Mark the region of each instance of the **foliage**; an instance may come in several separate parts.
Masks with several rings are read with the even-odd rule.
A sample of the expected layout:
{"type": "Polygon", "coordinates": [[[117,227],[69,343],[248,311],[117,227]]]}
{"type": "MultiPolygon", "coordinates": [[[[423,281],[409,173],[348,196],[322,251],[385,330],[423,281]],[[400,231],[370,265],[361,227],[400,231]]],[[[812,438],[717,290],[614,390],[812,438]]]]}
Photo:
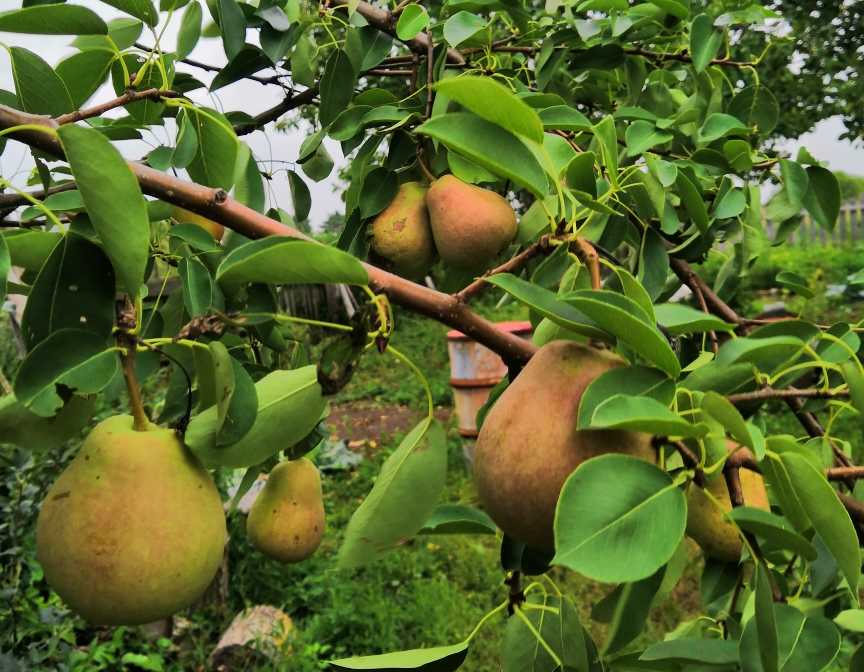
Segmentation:
{"type": "MultiPolygon", "coordinates": [[[[855,127],[852,71],[859,2],[805,23],[809,5],[785,6],[795,34],[820,48],[807,52],[800,77],[816,100],[802,98],[782,71],[797,44],[769,32],[775,13],[761,6],[664,0],[529,3],[520,0],[404,5],[387,10],[345,0],[310,7],[292,0],[159,2],[110,0],[126,17],[107,23],[89,7],[31,1],[0,14],[3,32],[74,35],[74,54],[57,65],[22,47],[9,47],[16,92],[3,93],[0,120],[5,140],[29,145],[36,167],[23,186],[2,178],[17,214],[0,232],[0,291],[29,296],[22,324],[27,353],[0,405],[0,430],[22,423],[44,436],[54,422],[78,426],[90,419],[71,397],[100,397],[98,416],[120,408],[124,386],[139,430],[152,418],[186,433],[188,447],[225,483],[243,466],[246,486],[284,452],[294,459],[318,446],[327,404],[373,356],[400,364],[379,377],[398,401],[420,402],[426,415],[371,476],[331,476],[330,533],[324,551],[308,564],[285,571],[293,587],[263,579],[278,569],[235,539],[231,604],[296,598],[309,618],[301,656],[313,670],[326,657],[338,669],[455,669],[495,644],[503,669],[724,670],[836,669],[859,643],[860,528],[860,432],[851,430],[864,412],[864,373],[858,324],[822,325],[809,314],[776,323],[748,322],[727,303],[770,246],[782,246],[805,212],[826,231],[835,227],[842,195],[837,178],[803,149],[794,159],[775,154],[770,143],[840,109],[855,127]],[[654,435],[657,464],[613,454],[586,460],[568,477],[556,509],[554,554],[501,539],[500,566],[510,590],[498,588],[486,549],[500,539],[469,521],[432,553],[422,527],[439,502],[466,502],[445,486],[458,468],[433,409],[447,398],[441,328],[402,319],[407,310],[464,331],[505,357],[513,375],[536,348],[481,319],[481,314],[503,299],[538,329],[615,350],[627,366],[596,377],[583,394],[578,431],[630,431],[654,435]],[[482,286],[471,281],[488,269],[453,269],[441,261],[432,272],[437,291],[368,265],[368,223],[390,203],[400,182],[438,179],[446,173],[503,194],[521,215],[518,233],[482,286]],[[647,619],[693,565],[685,538],[688,491],[723,471],[730,486],[730,528],[742,541],[741,563],[725,565],[709,557],[701,567],[699,610],[662,640],[647,619]],[[268,201],[258,160],[242,138],[293,110],[312,124],[289,175],[294,217],[268,201]],[[207,85],[207,94],[250,76],[288,92],[273,110],[211,108],[187,57],[201,39],[220,39],[227,62],[207,85]],[[311,201],[307,180],[322,181],[335,170],[325,137],[339,143],[347,166],[342,227],[315,242],[290,225],[307,220],[311,201]],[[354,314],[317,321],[287,311],[282,288],[310,284],[343,284],[360,306],[354,314]],[[741,467],[760,470],[770,490],[774,512],[747,510],[735,487],[741,467]],[[459,618],[444,622],[445,605],[463,599],[446,576],[464,563],[483,569],[459,618]],[[119,141],[154,132],[168,140],[137,162],[121,155],[119,141]],[[411,359],[398,347],[403,322],[439,345],[411,359]],[[592,610],[569,583],[575,573],[609,586],[592,610]],[[229,226],[230,234],[177,221],[176,205],[229,226]],[[690,264],[703,263],[714,249],[725,255],[711,290],[690,264]],[[771,401],[786,399],[800,426],[777,422],[771,401]],[[182,23],[176,46],[162,43],[163,28],[177,15],[182,23]],[[693,308],[668,302],[684,283],[696,294],[693,308]],[[118,97],[91,108],[90,98],[108,81],[118,97]],[[827,96],[813,82],[827,67],[836,77],[827,96]],[[763,214],[781,226],[772,241],[763,227],[763,214]],[[420,382],[420,393],[402,386],[409,373],[420,382]],[[763,210],[763,188],[781,184],[763,210]],[[23,269],[21,283],[6,280],[12,266],[23,269]],[[330,584],[330,571],[348,580],[330,584]]],[[[9,581],[28,618],[38,613],[56,628],[16,623],[7,647],[49,661],[79,643],[79,632],[44,584],[25,529],[47,480],[67,459],[35,461],[29,444],[6,453],[13,477],[3,483],[14,553],[9,581]]],[[[96,631],[95,664],[159,667],[176,642],[132,652],[136,633],[96,631]]],[[[798,268],[776,273],[773,283],[807,301],[816,289],[798,268]]],[[[226,614],[204,612],[196,627],[206,629],[226,614]]],[[[552,424],[561,418],[515,418],[552,424]]]]}

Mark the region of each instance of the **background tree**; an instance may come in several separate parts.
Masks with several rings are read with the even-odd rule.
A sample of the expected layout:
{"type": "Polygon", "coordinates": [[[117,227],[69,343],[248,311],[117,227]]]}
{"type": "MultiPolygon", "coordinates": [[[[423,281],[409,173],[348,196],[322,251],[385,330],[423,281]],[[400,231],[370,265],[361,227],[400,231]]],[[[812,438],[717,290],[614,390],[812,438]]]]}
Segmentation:
{"type": "MultiPolygon", "coordinates": [[[[680,0],[587,0],[577,3],[463,2],[383,8],[348,0],[305,6],[291,0],[187,2],[109,1],[130,16],[107,23],[88,7],[34,2],[0,14],[0,31],[75,35],[76,53],[56,65],[21,47],[9,47],[17,91],[3,94],[0,118],[3,139],[29,146],[36,167],[25,186],[4,178],[0,292],[28,296],[22,326],[27,352],[0,407],[3,439],[33,450],[50,448],[91,421],[94,397],[125,385],[130,415],[104,420],[91,431],[76,458],[46,493],[36,543],[49,582],[73,609],[99,624],[141,623],[195,601],[217,565],[224,529],[208,474],[244,469],[240,496],[263,470],[273,475],[248,531],[254,544],[277,559],[299,560],[315,552],[324,524],[317,470],[301,457],[316,447],[327,398],[348,383],[360,357],[393,356],[425,382],[425,415],[392,454],[345,529],[337,569],[365,568],[423,529],[468,535],[502,528],[501,563],[507,582],[497,605],[457,644],[332,661],[334,669],[457,669],[485,628],[505,622],[503,669],[822,670],[850,657],[861,627],[859,538],[864,512],[857,486],[861,448],[837,429],[864,411],[859,326],[794,320],[766,322],[738,315],[692,268],[718,245],[729,254],[717,284],[742,275],[770,243],[781,244],[805,211],[826,230],[835,226],[841,199],[837,178],[803,151],[792,161],[765,149],[786,112],[760,69],[773,48],[754,50],[746,37],[773,15],[756,6],[732,17],[680,0]],[[460,330],[501,355],[511,372],[484,410],[475,466],[479,496],[489,516],[461,502],[436,510],[446,479],[446,443],[422,369],[393,347],[394,304],[460,330]],[[334,168],[324,137],[337,141],[350,163],[343,224],[335,245],[319,243],[291,225],[291,215],[267,204],[257,160],[242,138],[294,110],[314,123],[290,174],[294,221],[305,222],[311,203],[306,179],[323,180],[334,168]],[[245,77],[283,88],[284,99],[272,109],[217,110],[195,104],[185,95],[202,87],[189,70],[215,68],[188,58],[199,38],[221,38],[227,61],[209,85],[210,92],[245,77]],[[687,563],[685,531],[703,547],[702,617],[684,624],[666,641],[639,642],[652,601],[677,583],[687,563]],[[312,283],[349,285],[361,307],[348,322],[311,321],[286,311],[279,288],[312,283]],[[553,565],[611,586],[591,618],[609,624],[605,641],[593,642],[572,601],[547,574],[553,565]],[[497,328],[471,307],[486,292],[527,305],[536,329],[531,343],[497,328]],[[174,139],[139,160],[121,155],[119,142],[162,125],[174,139]],[[157,418],[140,389],[164,367],[172,371],[157,418]],[[773,242],[763,229],[762,185],[781,183],[767,210],[782,226],[773,242]],[[775,403],[786,404],[801,424],[795,435],[773,429],[775,403]],[[421,277],[438,252],[437,291],[382,268],[421,277]],[[162,29],[172,19],[182,24],[176,46],[162,43],[162,29]],[[117,97],[89,101],[105,81],[117,97]],[[694,306],[668,301],[684,285],[694,306]],[[312,328],[331,333],[322,347],[313,347],[312,328]],[[201,515],[183,519],[187,499],[201,515]]],[[[803,296],[810,290],[798,274],[786,273],[776,281],[803,296]]]]}

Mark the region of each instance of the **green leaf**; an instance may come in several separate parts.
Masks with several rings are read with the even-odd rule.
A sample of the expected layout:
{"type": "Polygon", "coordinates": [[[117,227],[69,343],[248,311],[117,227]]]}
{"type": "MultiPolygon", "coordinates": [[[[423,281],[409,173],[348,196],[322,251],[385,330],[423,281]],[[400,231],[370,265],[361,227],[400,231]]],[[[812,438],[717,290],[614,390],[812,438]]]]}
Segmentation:
{"type": "Polygon", "coordinates": [[[637,120],[629,124],[625,134],[625,141],[627,148],[627,157],[639,156],[656,146],[668,142],[673,139],[673,134],[665,131],[658,130],[653,123],[641,120],[637,120]]]}
{"type": "Polygon", "coordinates": [[[703,663],[709,665],[733,665],[738,663],[739,659],[737,643],[733,640],[707,639],[686,637],[664,641],[654,644],[648,647],[638,659],[644,661],[662,661],[670,664],[681,663],[703,663]]]}
{"type": "Polygon", "coordinates": [[[353,96],[353,89],[356,78],[350,58],[343,50],[336,50],[331,55],[326,64],[320,81],[319,92],[320,97],[319,116],[322,126],[326,127],[347,107],[353,96]]]}
{"type": "Polygon", "coordinates": [[[686,19],[690,13],[688,6],[680,0],[651,0],[649,4],[655,5],[667,13],[679,19],[686,19]]]}
{"type": "Polygon", "coordinates": [[[796,273],[789,271],[782,271],[776,275],[776,282],[780,285],[788,289],[797,293],[801,296],[807,299],[813,298],[814,292],[808,287],[807,279],[796,273]]]}
{"type": "Polygon", "coordinates": [[[72,111],[74,107],[69,93],[63,81],[51,67],[38,55],[21,47],[10,47],[9,51],[13,78],[21,109],[27,112],[55,116],[72,111]]]}
{"type": "Polygon", "coordinates": [[[776,127],[780,114],[779,104],[771,91],[762,85],[757,84],[743,89],[736,94],[729,105],[729,113],[736,117],[749,127],[755,128],[760,135],[767,135],[776,127]]]}
{"type": "Polygon", "coordinates": [[[228,190],[234,185],[235,169],[239,143],[232,127],[223,116],[214,110],[206,108],[186,108],[186,113],[198,139],[198,152],[187,166],[188,173],[193,180],[206,186],[222,188],[228,190]]]}
{"type": "Polygon", "coordinates": [[[158,21],[158,13],[150,0],[101,0],[106,4],[110,5],[130,15],[142,20],[148,25],[152,27],[156,26],[158,21]]]}
{"type": "Polygon", "coordinates": [[[770,580],[770,575],[762,562],[757,562],[754,579],[755,585],[754,593],[755,597],[753,621],[755,621],[759,644],[759,654],[763,670],[774,672],[779,672],[778,648],[779,644],[773,605],[773,593],[770,580]]]}
{"type": "Polygon", "coordinates": [[[58,134],[89,216],[122,285],[131,296],[136,297],[143,280],[149,254],[150,230],[146,204],[137,181],[123,157],[99,131],[70,124],[58,128],[58,134]],[[105,188],[110,183],[111,189],[105,188]]]}
{"type": "Polygon", "coordinates": [[[70,232],[61,239],[41,269],[31,288],[22,319],[22,335],[29,351],[55,331],[64,328],[81,329],[95,333],[106,341],[112,332],[115,312],[115,285],[113,269],[109,260],[100,247],[79,235],[70,232]]]}
{"type": "Polygon", "coordinates": [[[544,138],[543,125],[537,112],[504,86],[490,77],[467,76],[453,77],[438,82],[434,87],[437,91],[482,118],[516,134],[524,136],[538,143],[542,143],[544,138]]]}
{"type": "Polygon", "coordinates": [[[564,295],[563,300],[591,319],[609,334],[624,342],[640,355],[675,379],[680,372],[680,363],[665,337],[654,326],[640,317],[642,310],[632,299],[608,290],[581,290],[564,295]]]}
{"type": "Polygon", "coordinates": [[[189,4],[183,14],[177,38],[177,44],[176,53],[178,59],[186,58],[194,49],[200,39],[203,14],[199,3],[195,0],[189,4]]]}
{"type": "Polygon", "coordinates": [[[729,219],[737,217],[745,211],[747,203],[745,192],[741,189],[733,188],[726,191],[716,204],[712,215],[717,219],[729,219]]]}
{"type": "Polygon", "coordinates": [[[417,534],[496,534],[497,526],[485,512],[472,507],[460,504],[443,504],[436,507],[417,534]]]}
{"type": "Polygon", "coordinates": [[[527,305],[535,311],[559,325],[584,335],[592,337],[605,337],[605,333],[597,324],[572,306],[560,300],[555,293],[506,273],[502,273],[486,277],[486,281],[502,289],[519,301],[527,305]]]}
{"type": "Polygon", "coordinates": [[[74,54],[58,63],[56,70],[57,75],[61,78],[71,97],[73,107],[80,108],[98,89],[107,79],[115,56],[112,51],[105,49],[94,49],[74,54]]]}
{"type": "Polygon", "coordinates": [[[695,17],[690,28],[690,52],[694,68],[697,73],[702,72],[716,55],[723,41],[723,33],[715,29],[711,17],[703,13],[695,17]]]}
{"type": "Polygon", "coordinates": [[[746,337],[737,338],[724,343],[717,356],[717,363],[727,366],[737,363],[753,363],[762,370],[771,371],[788,360],[804,347],[804,342],[799,338],[792,336],[775,336],[762,338],[746,337]]]}
{"type": "Polygon", "coordinates": [[[317,146],[314,153],[311,157],[301,164],[302,171],[315,182],[319,182],[327,178],[333,170],[334,163],[323,142],[317,146]]]}
{"type": "Polygon", "coordinates": [[[742,530],[753,533],[771,547],[791,550],[810,561],[817,560],[817,549],[801,535],[797,534],[783,518],[771,512],[756,508],[745,506],[740,506],[732,509],[727,515],[742,530]]]}
{"type": "Polygon", "coordinates": [[[608,114],[605,118],[593,126],[593,131],[600,148],[600,153],[608,176],[613,186],[617,188],[618,184],[618,151],[617,134],[614,118],[608,114]]]}
{"type": "Polygon", "coordinates": [[[487,22],[481,17],[466,11],[460,11],[455,14],[446,20],[443,27],[443,35],[445,40],[450,46],[455,47],[467,40],[481,30],[486,27],[487,22]]]}
{"type": "Polygon", "coordinates": [[[108,30],[107,26],[97,14],[85,7],[65,4],[45,4],[0,12],[0,32],[6,32],[51,35],[76,35],[107,34],[108,30]]]}
{"type": "MultiPolygon", "coordinates": [[[[257,415],[259,402],[255,384],[238,359],[230,358],[233,371],[233,391],[225,409],[225,415],[224,422],[218,430],[218,435],[216,441],[217,446],[229,446],[236,443],[248,433],[254,425],[257,415]]],[[[220,411],[217,407],[217,425],[220,411]]]]}
{"type": "Polygon", "coordinates": [[[357,285],[368,285],[368,275],[360,262],[353,256],[335,248],[319,243],[278,236],[269,237],[245,243],[231,251],[222,261],[217,271],[216,280],[229,291],[249,282],[259,282],[273,284],[342,283],[357,285]]]}
{"type": "MultiPolygon", "coordinates": [[[[774,604],[774,617],[776,624],[778,639],[777,654],[779,672],[821,672],[828,669],[839,669],[831,665],[839,653],[841,642],[840,633],[832,622],[820,616],[807,617],[801,611],[787,604],[774,604]]],[[[763,667],[761,652],[762,641],[755,616],[746,625],[740,641],[740,664],[743,672],[770,672],[770,668],[763,667]]]]}
{"type": "Polygon", "coordinates": [[[214,290],[212,277],[206,266],[196,257],[185,257],[180,262],[177,269],[181,280],[185,308],[191,319],[208,313],[213,304],[213,296],[214,290]]]}
{"type": "Polygon", "coordinates": [[[621,584],[600,602],[595,604],[592,610],[592,618],[596,621],[609,621],[609,634],[603,651],[604,655],[614,653],[633,641],[643,630],[653,602],[663,582],[666,568],[661,568],[651,576],[639,581],[621,584]]]}
{"type": "Polygon", "coordinates": [[[752,149],[750,145],[747,141],[738,139],[730,139],[725,142],[723,146],[723,153],[727,160],[734,170],[741,172],[746,172],[750,170],[753,164],[752,157],[752,149]]]}
{"type": "Polygon", "coordinates": [[[861,574],[861,560],[857,534],[848,513],[835,492],[822,473],[818,470],[805,458],[795,453],[785,452],[780,455],[780,459],[788,474],[796,495],[814,528],[830,551],[851,589],[853,600],[857,605],[857,591],[861,574]]]}
{"type": "Polygon", "coordinates": [[[416,4],[409,4],[404,8],[399,16],[396,26],[396,34],[399,39],[403,41],[407,41],[412,39],[425,29],[429,23],[429,16],[426,10],[422,5],[416,4]]]}
{"type": "Polygon", "coordinates": [[[272,60],[260,49],[252,45],[245,45],[217,74],[212,81],[209,88],[212,92],[266,68],[273,66],[272,60]]]}
{"type": "Polygon", "coordinates": [[[18,230],[0,233],[0,237],[4,237],[11,259],[11,265],[21,267],[32,272],[38,272],[61,239],[61,234],[38,230],[18,230]]]}
{"type": "Polygon", "coordinates": [[[218,4],[218,21],[225,53],[229,60],[234,58],[242,49],[245,43],[245,35],[247,26],[245,16],[237,0],[218,0],[213,4],[218,4]]]}
{"type": "Polygon", "coordinates": [[[652,464],[621,454],[608,454],[584,461],[569,477],[562,488],[555,515],[555,554],[553,564],[566,567],[594,580],[609,582],[636,581],[652,575],[673,556],[684,534],[687,506],[683,492],[673,482],[670,476],[652,464]]]}
{"type": "Polygon", "coordinates": [[[33,413],[17,400],[13,394],[0,397],[0,434],[4,443],[17,445],[35,453],[40,453],[54,449],[77,435],[92,417],[97,401],[96,397],[73,396],[63,404],[62,408],[54,417],[42,417],[33,413]]]}
{"type": "Polygon", "coordinates": [[[337,670],[374,670],[380,672],[414,669],[432,672],[450,672],[457,669],[461,665],[468,653],[468,641],[449,646],[443,646],[409,650],[364,657],[357,657],[334,660],[329,661],[329,666],[337,670]]]}
{"type": "Polygon", "coordinates": [[[675,384],[666,374],[658,369],[641,366],[631,366],[610,369],[593,380],[584,391],[579,402],[578,429],[588,428],[597,407],[615,395],[625,395],[652,399],[666,407],[672,402],[675,392],[675,384]]]}
{"type": "Polygon", "coordinates": [[[779,163],[781,173],[781,177],[790,207],[796,211],[800,210],[803,206],[809,185],[809,177],[805,168],[796,162],[786,159],[781,159],[779,163]]]}
{"type": "Polygon", "coordinates": [[[838,180],[832,172],[819,166],[811,166],[806,169],[809,181],[808,189],[803,199],[803,203],[815,222],[829,231],[833,229],[839,215],[841,200],[841,195],[838,180]]]}
{"type": "Polygon", "coordinates": [[[223,467],[244,468],[259,464],[282,450],[286,450],[301,440],[318,424],[325,409],[325,401],[317,381],[316,366],[306,366],[298,369],[273,371],[256,383],[257,409],[252,426],[238,441],[227,446],[220,445],[220,430],[224,426],[220,423],[218,406],[214,405],[192,418],[186,433],[186,443],[207,468],[223,467]]]}
{"type": "Polygon", "coordinates": [[[430,119],[417,128],[416,132],[431,137],[497,175],[510,180],[526,188],[539,198],[544,197],[548,189],[544,171],[531,151],[514,136],[499,126],[470,113],[448,113],[430,119]]]}
{"type": "MultiPolygon", "coordinates": [[[[734,405],[723,396],[712,391],[707,391],[702,398],[701,408],[722,425],[725,430],[735,441],[755,451],[756,445],[744,419],[734,405]]],[[[761,458],[761,455],[757,455],[757,459],[761,458]]]]}
{"type": "Polygon", "coordinates": [[[860,609],[849,609],[841,612],[833,619],[836,624],[842,628],[854,632],[864,632],[864,610],[860,609]]]}
{"type": "Polygon", "coordinates": [[[431,514],[444,488],[446,476],[447,450],[446,437],[443,429],[437,421],[426,418],[408,433],[394,453],[385,461],[370,493],[354,513],[347,526],[337,562],[340,568],[352,568],[367,564],[420,530],[431,514]]]}
{"type": "Polygon", "coordinates": [[[717,140],[730,134],[747,134],[750,130],[739,119],[728,114],[714,112],[710,115],[699,130],[698,136],[700,144],[709,144],[717,140]]]}
{"type": "Polygon", "coordinates": [[[719,318],[686,305],[678,303],[665,303],[654,306],[655,315],[658,323],[674,336],[711,331],[734,331],[734,325],[725,322],[719,318]]]}
{"type": "Polygon", "coordinates": [[[636,431],[660,435],[697,438],[705,435],[709,429],[704,423],[692,424],[671,410],[665,405],[653,398],[617,394],[597,405],[587,427],[593,429],[612,429],[636,431]]]}
{"type": "Polygon", "coordinates": [[[698,189],[689,178],[685,175],[683,171],[678,171],[676,182],[676,186],[682,202],[689,216],[697,227],[703,233],[707,233],[709,226],[709,221],[707,209],[702,196],[698,189]]]}
{"type": "Polygon", "coordinates": [[[75,329],[62,329],[54,332],[28,353],[18,371],[14,384],[14,391],[18,400],[34,414],[43,417],[53,417],[62,407],[65,400],[59,395],[59,385],[83,395],[97,393],[106,387],[118,371],[118,357],[102,337],[92,332],[75,329]]]}
{"type": "Polygon", "coordinates": [[[310,192],[307,185],[299,175],[294,170],[288,170],[288,180],[294,208],[294,216],[297,221],[305,221],[308,217],[312,204],[310,192]]]}
{"type": "Polygon", "coordinates": [[[582,113],[572,107],[564,105],[558,105],[540,110],[539,116],[543,124],[544,130],[591,131],[592,127],[590,120],[582,113]]]}

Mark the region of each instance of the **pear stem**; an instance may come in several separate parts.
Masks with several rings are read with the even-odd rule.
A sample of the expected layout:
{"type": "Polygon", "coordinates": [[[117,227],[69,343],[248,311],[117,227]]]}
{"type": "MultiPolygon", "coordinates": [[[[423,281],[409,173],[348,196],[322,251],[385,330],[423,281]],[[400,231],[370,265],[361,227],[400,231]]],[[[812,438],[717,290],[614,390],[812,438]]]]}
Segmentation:
{"type": "Polygon", "coordinates": [[[121,359],[122,369],[127,388],[129,399],[129,403],[133,418],[133,431],[145,431],[149,428],[150,423],[144,408],[140,387],[135,370],[135,358],[137,347],[137,338],[135,334],[136,312],[127,300],[124,304],[118,304],[118,325],[116,333],[116,340],[121,349],[121,359]]]}
{"type": "Polygon", "coordinates": [[[420,153],[418,153],[417,158],[418,165],[425,178],[431,183],[437,179],[425,163],[420,153]]]}

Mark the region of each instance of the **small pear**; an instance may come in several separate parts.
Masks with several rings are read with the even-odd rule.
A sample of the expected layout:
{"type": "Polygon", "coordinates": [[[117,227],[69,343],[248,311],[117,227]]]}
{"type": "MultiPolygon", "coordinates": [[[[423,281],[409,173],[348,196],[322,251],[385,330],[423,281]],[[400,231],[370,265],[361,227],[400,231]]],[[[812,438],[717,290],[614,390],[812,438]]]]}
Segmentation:
{"type": "Polygon", "coordinates": [[[539,549],[552,549],[554,545],[553,523],[557,501],[564,482],[581,463],[593,457],[609,453],[620,453],[648,461],[656,459],[648,434],[619,430],[577,430],[577,423],[580,401],[585,390],[592,381],[605,372],[624,365],[624,361],[616,355],[571,341],[557,340],[542,346],[496,401],[486,416],[474,449],[473,473],[480,501],[484,509],[504,532],[517,540],[539,549]]]}
{"type": "Polygon", "coordinates": [[[428,214],[425,203],[426,188],[418,182],[407,182],[400,186],[394,199],[374,220],[370,228],[371,236],[371,248],[374,254],[383,259],[388,267],[400,276],[415,279],[422,278],[428,271],[434,260],[435,252],[428,214]]]}
{"type": "Polygon", "coordinates": [[[471,271],[484,270],[513,239],[518,231],[515,212],[505,198],[494,192],[463,182],[452,175],[445,175],[434,182],[429,189],[426,198],[435,245],[442,260],[448,265],[460,270],[471,271]]]}
{"type": "Polygon", "coordinates": [[[49,584],[73,610],[95,625],[138,625],[165,618],[199,600],[220,567],[227,535],[220,495],[208,473],[171,430],[154,427],[146,431],[134,431],[132,417],[121,414],[102,421],[90,432],[75,458],[50,487],[41,506],[36,531],[37,555],[49,584]]]}
{"type": "Polygon", "coordinates": [[[172,212],[172,217],[179,223],[191,223],[196,225],[208,232],[217,242],[221,240],[224,234],[224,227],[220,224],[203,216],[180,207],[176,206],[172,212]]]}
{"type": "MultiPolygon", "coordinates": [[[[722,510],[714,504],[700,487],[691,482],[687,493],[688,515],[686,532],[703,550],[706,555],[725,562],[738,563],[742,550],[742,541],[736,527],[724,515],[733,509],[723,473],[717,473],[708,480],[706,488],[720,503],[722,510]]],[[[764,481],[761,475],[742,468],[739,472],[745,505],[770,511],[770,506],[764,481]]],[[[729,448],[738,449],[733,443],[729,448]]]]}
{"type": "Polygon", "coordinates": [[[251,543],[264,554],[285,563],[297,563],[310,557],[317,549],[321,542],[325,528],[325,516],[321,484],[319,472],[312,462],[305,458],[281,462],[272,470],[264,487],[251,507],[247,520],[247,535],[251,543]]]}

